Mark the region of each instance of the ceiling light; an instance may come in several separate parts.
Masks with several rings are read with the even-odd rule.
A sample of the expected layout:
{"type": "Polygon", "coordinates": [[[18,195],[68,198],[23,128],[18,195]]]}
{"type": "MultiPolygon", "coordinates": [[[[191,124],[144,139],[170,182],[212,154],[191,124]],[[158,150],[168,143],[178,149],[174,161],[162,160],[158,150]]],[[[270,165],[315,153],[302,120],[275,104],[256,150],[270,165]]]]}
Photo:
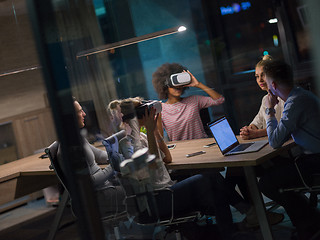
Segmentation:
{"type": "Polygon", "coordinates": [[[122,47],[127,46],[145,41],[161,37],[168,35],[174,34],[176,33],[185,31],[187,28],[184,26],[178,26],[180,27],[176,27],[156,32],[128,39],[113,43],[104,45],[94,48],[91,49],[78,52],[76,56],[77,58],[84,57],[92,55],[122,47]]]}

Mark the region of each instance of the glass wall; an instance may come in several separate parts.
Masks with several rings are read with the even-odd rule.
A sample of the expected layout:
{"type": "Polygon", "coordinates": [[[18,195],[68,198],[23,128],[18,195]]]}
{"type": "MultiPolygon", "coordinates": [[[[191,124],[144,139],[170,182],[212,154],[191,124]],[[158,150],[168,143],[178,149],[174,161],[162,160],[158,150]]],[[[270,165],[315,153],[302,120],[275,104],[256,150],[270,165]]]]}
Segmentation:
{"type": "MultiPolygon", "coordinates": [[[[86,137],[91,143],[114,134],[118,130],[106,108],[112,100],[139,96],[145,99],[161,100],[152,85],[152,74],[164,63],[179,63],[184,66],[202,83],[222,94],[226,99],[224,104],[209,108],[208,114],[203,114],[207,122],[226,114],[235,133],[239,134],[239,128],[250,123],[260,107],[261,99],[266,93],[260,90],[256,83],[254,75],[255,64],[267,53],[275,58],[288,60],[295,54],[297,58],[297,78],[308,78],[312,75],[303,64],[310,61],[307,23],[304,19],[306,8],[297,1],[281,1],[279,5],[275,1],[187,0],[65,0],[38,1],[9,0],[0,2],[1,29],[8,34],[1,34],[1,76],[0,101],[2,118],[8,121],[10,117],[50,107],[53,111],[55,124],[46,128],[57,129],[57,137],[51,140],[59,139],[65,146],[64,153],[70,164],[78,170],[85,165],[81,155],[80,136],[86,137]],[[71,96],[75,96],[87,115],[85,119],[86,131],[79,132],[71,96]],[[183,25],[187,30],[180,32],[176,30],[183,25]],[[31,24],[36,37],[32,35],[31,24]]],[[[183,96],[198,95],[207,95],[203,90],[190,87],[183,96]]],[[[84,186],[75,198],[82,199],[90,186],[84,186]]],[[[74,183],[80,188],[82,180],[74,183]]],[[[89,202],[94,209],[94,202],[91,198],[89,202]]],[[[84,207],[86,202],[82,202],[78,207],[84,207]]],[[[42,142],[44,148],[49,143],[42,142]]]]}

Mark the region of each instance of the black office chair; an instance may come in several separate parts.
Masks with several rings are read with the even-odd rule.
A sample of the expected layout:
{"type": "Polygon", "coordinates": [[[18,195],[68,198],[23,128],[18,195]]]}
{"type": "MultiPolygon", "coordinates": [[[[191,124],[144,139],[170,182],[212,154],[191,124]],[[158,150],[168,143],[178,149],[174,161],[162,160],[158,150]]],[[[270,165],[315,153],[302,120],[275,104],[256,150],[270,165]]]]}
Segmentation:
{"type": "MultiPolygon", "coordinates": [[[[320,174],[313,174],[311,177],[311,181],[307,182],[305,178],[304,178],[298,165],[298,163],[301,159],[300,155],[299,157],[294,158],[294,163],[298,173],[301,180],[301,185],[287,188],[279,189],[280,192],[288,192],[292,191],[305,194],[309,193],[309,203],[312,207],[317,208],[318,202],[318,194],[320,194],[320,174]]],[[[310,239],[311,240],[315,240],[319,238],[320,234],[320,230],[310,239]]]]}
{"type": "Polygon", "coordinates": [[[57,166],[56,168],[53,166],[58,165],[54,163],[58,161],[56,160],[58,148],[59,145],[57,141],[53,142],[48,148],[45,149],[45,153],[47,154],[49,158],[51,163],[49,167],[51,169],[55,171],[58,178],[64,189],[64,191],[60,200],[59,203],[55,217],[49,231],[48,240],[53,240],[55,237],[58,230],[59,229],[62,218],[64,212],[66,207],[71,200],[68,191],[67,191],[63,181],[60,176],[63,176],[61,172],[61,169],[57,166]]]}
{"type": "MultiPolygon", "coordinates": [[[[65,189],[60,202],[53,222],[48,236],[48,240],[53,240],[56,234],[59,229],[60,223],[65,209],[68,204],[72,207],[72,203],[68,189],[69,189],[66,184],[67,182],[65,178],[65,174],[61,168],[57,158],[57,154],[59,143],[56,141],[49,146],[49,147],[45,149],[45,153],[47,154],[50,160],[51,164],[49,168],[54,170],[59,180],[65,189]]],[[[127,212],[115,212],[107,216],[105,216],[101,219],[104,224],[108,224],[113,226],[115,236],[119,236],[118,227],[117,225],[120,221],[127,220],[127,212]]],[[[73,214],[76,220],[76,215],[73,210],[73,214]]],[[[98,191],[103,190],[102,188],[98,191]]]]}
{"type": "Polygon", "coordinates": [[[294,163],[300,177],[301,181],[301,185],[299,186],[292,187],[288,188],[280,189],[280,192],[286,192],[291,191],[305,193],[310,193],[309,200],[310,205],[316,208],[318,204],[318,194],[320,194],[320,173],[318,174],[313,174],[311,177],[311,181],[307,182],[303,176],[300,169],[298,165],[298,163],[301,159],[300,155],[294,159],[294,163]]]}
{"type": "Polygon", "coordinates": [[[200,117],[205,131],[208,137],[213,138],[212,132],[210,130],[207,124],[210,122],[211,122],[211,120],[208,108],[205,108],[200,110],[200,117]]]}

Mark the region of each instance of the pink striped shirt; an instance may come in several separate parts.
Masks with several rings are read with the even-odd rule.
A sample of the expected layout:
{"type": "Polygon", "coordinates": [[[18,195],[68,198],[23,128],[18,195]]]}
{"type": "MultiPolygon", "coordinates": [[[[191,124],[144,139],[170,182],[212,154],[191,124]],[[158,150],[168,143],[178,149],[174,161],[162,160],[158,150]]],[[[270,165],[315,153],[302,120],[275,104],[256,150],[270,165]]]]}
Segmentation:
{"type": "Polygon", "coordinates": [[[184,140],[206,138],[207,136],[205,132],[201,121],[200,114],[200,110],[214,105],[221,105],[224,101],[224,97],[214,100],[210,97],[203,96],[197,95],[193,95],[184,98],[179,102],[172,104],[162,103],[162,121],[163,127],[166,131],[170,140],[171,141],[184,140]]]}

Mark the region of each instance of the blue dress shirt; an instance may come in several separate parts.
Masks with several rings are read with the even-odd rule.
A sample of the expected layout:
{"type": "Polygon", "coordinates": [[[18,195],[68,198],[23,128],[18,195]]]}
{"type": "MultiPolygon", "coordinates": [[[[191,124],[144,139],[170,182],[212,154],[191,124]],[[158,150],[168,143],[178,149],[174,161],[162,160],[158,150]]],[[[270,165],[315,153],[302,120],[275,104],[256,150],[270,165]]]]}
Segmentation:
{"type": "Polygon", "coordinates": [[[271,117],[266,119],[269,144],[274,148],[280,147],[284,142],[288,140],[291,136],[295,142],[297,144],[303,149],[304,153],[310,154],[315,153],[320,153],[320,99],[310,92],[295,86],[290,93],[285,103],[282,117],[278,123],[276,117],[271,117]]]}

